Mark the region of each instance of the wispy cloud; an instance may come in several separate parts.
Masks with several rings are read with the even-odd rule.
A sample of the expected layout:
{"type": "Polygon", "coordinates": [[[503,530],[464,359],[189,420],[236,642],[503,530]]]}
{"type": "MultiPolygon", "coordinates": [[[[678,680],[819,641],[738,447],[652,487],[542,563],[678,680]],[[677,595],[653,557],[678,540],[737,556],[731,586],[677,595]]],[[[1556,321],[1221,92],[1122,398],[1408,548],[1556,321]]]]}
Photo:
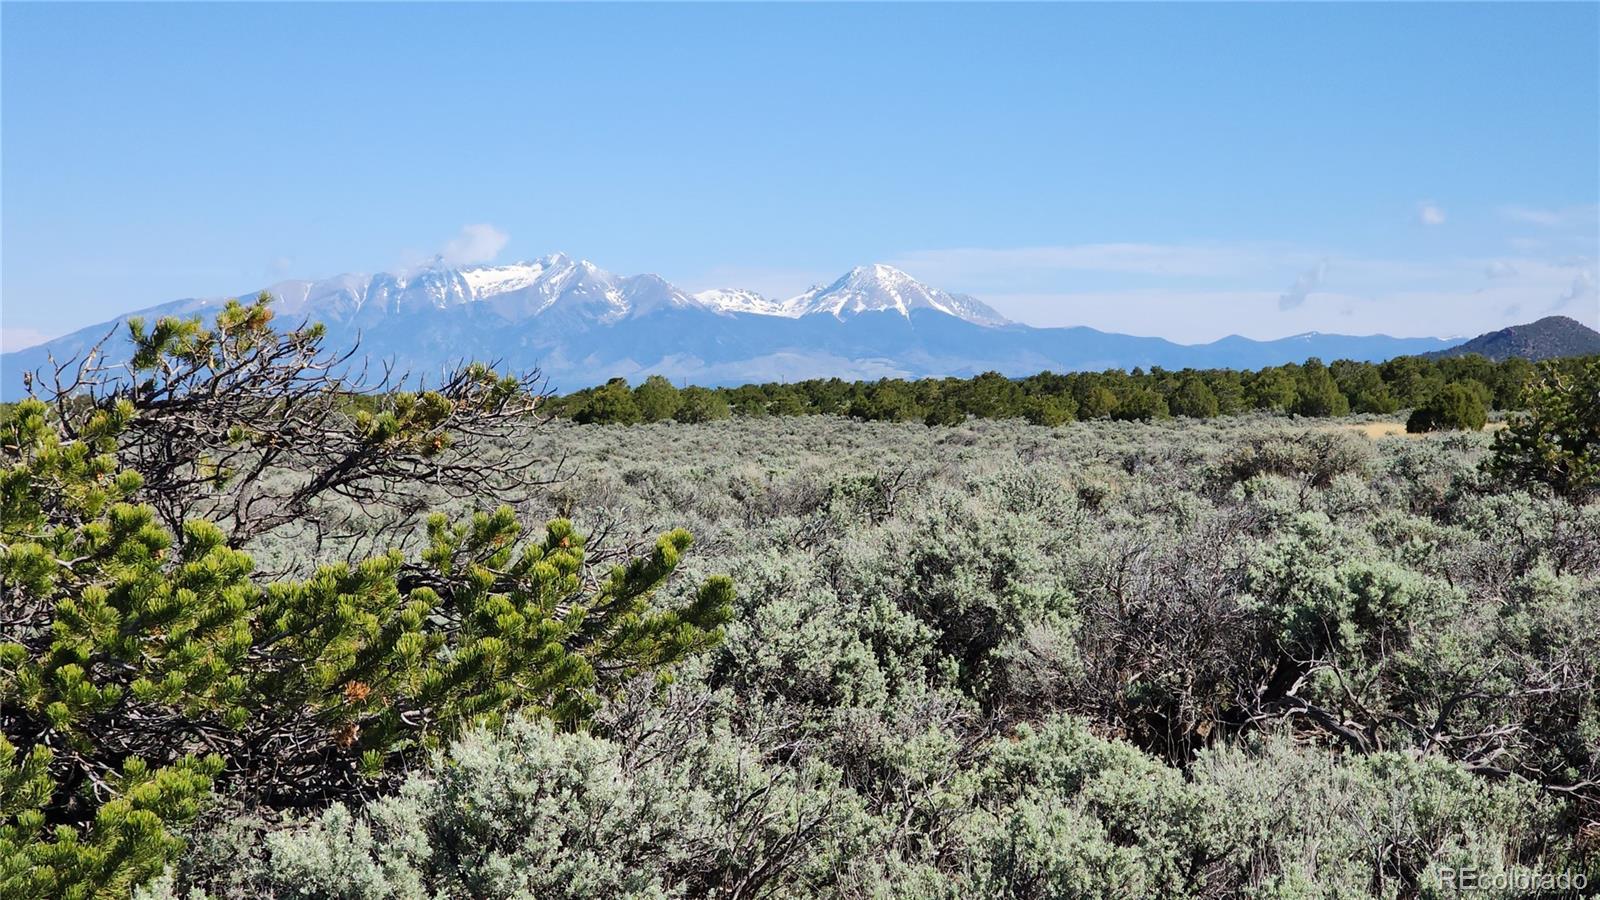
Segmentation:
{"type": "Polygon", "coordinates": [[[1437,226],[1445,223],[1447,217],[1445,212],[1438,204],[1431,201],[1423,201],[1418,204],[1417,211],[1418,220],[1425,226],[1437,226]]]}
{"type": "Polygon", "coordinates": [[[461,265],[488,262],[496,258],[509,241],[509,235],[490,224],[464,224],[457,236],[446,243],[439,253],[441,260],[448,265],[461,265]]]}
{"type": "Polygon", "coordinates": [[[271,260],[264,268],[264,276],[268,278],[281,278],[289,274],[294,262],[292,258],[285,256],[280,256],[271,260]]]}
{"type": "Polygon", "coordinates": [[[1012,319],[1032,325],[1084,325],[1105,330],[1158,335],[1182,341],[1210,340],[1231,333],[1270,338],[1308,330],[1406,335],[1471,335],[1521,322],[1560,298],[1569,315],[1595,323],[1595,253],[1554,251],[1570,242],[1552,240],[1526,252],[1492,256],[1400,258],[1346,254],[1327,248],[1249,242],[1180,244],[1132,243],[917,251],[886,260],[932,285],[977,296],[1012,319]]]}
{"type": "Polygon", "coordinates": [[[1510,221],[1550,228],[1560,228],[1584,226],[1600,227],[1600,206],[1592,205],[1584,205],[1559,208],[1542,208],[1512,205],[1500,208],[1501,215],[1510,221]]]}
{"type": "Polygon", "coordinates": [[[1563,293],[1551,309],[1553,311],[1568,308],[1584,300],[1592,299],[1597,296],[1597,281],[1594,269],[1584,268],[1577,272],[1568,288],[1563,293]]]}
{"type": "Polygon", "coordinates": [[[1207,277],[1239,274],[1256,268],[1277,254],[1268,246],[1218,244],[1095,243],[1074,245],[1013,248],[962,248],[916,251],[898,256],[888,262],[923,278],[958,277],[1023,269],[1064,272],[1079,271],[1193,277],[1207,277]]]}
{"type": "Polygon", "coordinates": [[[1278,307],[1280,311],[1292,310],[1304,304],[1311,293],[1319,287],[1327,271],[1327,260],[1322,260],[1314,267],[1300,274],[1286,292],[1279,296],[1278,307]]]}
{"type": "Polygon", "coordinates": [[[35,329],[24,327],[0,326],[0,352],[9,352],[35,346],[49,340],[52,336],[35,329]]]}

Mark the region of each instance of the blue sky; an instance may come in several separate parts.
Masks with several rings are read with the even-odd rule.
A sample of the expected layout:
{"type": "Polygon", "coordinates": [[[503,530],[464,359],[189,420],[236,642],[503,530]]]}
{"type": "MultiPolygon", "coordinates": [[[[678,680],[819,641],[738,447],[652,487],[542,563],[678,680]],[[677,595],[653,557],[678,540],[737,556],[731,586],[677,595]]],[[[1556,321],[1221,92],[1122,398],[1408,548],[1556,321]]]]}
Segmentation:
{"type": "Polygon", "coordinates": [[[0,335],[8,350],[171,298],[242,293],[280,280],[395,269],[449,248],[457,258],[511,261],[563,250],[620,273],[655,272],[687,288],[748,287],[785,297],[865,261],[889,262],[936,286],[976,294],[1015,319],[1205,341],[1232,332],[1267,338],[1308,330],[1417,335],[1474,333],[1558,311],[1597,325],[1596,257],[1600,255],[1600,5],[693,5],[5,5],[0,21],[0,335]]]}

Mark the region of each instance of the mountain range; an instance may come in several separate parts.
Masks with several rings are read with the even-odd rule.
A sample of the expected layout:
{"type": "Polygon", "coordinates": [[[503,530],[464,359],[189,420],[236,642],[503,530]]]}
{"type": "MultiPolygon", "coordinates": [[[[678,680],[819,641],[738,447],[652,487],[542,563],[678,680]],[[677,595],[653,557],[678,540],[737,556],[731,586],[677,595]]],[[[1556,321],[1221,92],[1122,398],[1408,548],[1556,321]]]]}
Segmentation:
{"type": "MultiPolygon", "coordinates": [[[[1461,340],[1309,333],[1266,342],[1233,336],[1197,346],[1076,327],[1038,328],[1015,323],[974,297],[935,289],[888,265],[865,265],[785,301],[738,289],[687,292],[654,275],[617,276],[591,263],[560,254],[508,265],[449,266],[439,262],[404,272],[283,282],[269,286],[281,322],[321,321],[333,346],[359,339],[367,357],[393,360],[401,370],[427,376],[463,359],[493,360],[510,369],[540,368],[555,390],[567,391],[621,376],[635,381],[656,373],[681,383],[721,385],[826,377],[873,379],[881,377],[968,376],[992,369],[1010,375],[1144,366],[1257,368],[1320,357],[1371,361],[1449,349],[1461,340]]],[[[0,355],[0,399],[15,399],[22,391],[21,374],[84,352],[129,316],[214,315],[223,298],[179,300],[140,310],[39,345],[0,355]]],[[[106,344],[107,358],[115,360],[121,336],[106,344]]]]}

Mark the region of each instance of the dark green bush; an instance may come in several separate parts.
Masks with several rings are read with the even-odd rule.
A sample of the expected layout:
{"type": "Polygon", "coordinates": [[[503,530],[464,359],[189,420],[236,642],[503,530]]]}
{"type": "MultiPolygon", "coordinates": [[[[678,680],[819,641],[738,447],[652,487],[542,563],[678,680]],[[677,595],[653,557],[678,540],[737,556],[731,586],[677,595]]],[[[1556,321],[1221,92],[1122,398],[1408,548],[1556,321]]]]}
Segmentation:
{"type": "Polygon", "coordinates": [[[1454,383],[1444,386],[1425,403],[1414,410],[1406,422],[1406,430],[1411,433],[1418,433],[1442,430],[1481,430],[1487,422],[1486,391],[1479,385],[1470,386],[1466,384],[1454,383]]]}

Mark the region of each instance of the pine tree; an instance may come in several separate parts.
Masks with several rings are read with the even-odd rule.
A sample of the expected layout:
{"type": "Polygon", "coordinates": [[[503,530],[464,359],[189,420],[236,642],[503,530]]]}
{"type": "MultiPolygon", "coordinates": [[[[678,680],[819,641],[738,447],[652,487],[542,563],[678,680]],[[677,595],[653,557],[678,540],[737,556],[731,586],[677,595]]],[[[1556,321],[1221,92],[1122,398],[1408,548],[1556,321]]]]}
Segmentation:
{"type": "Polygon", "coordinates": [[[1545,363],[1522,395],[1525,413],[1513,417],[1495,437],[1492,456],[1485,463],[1493,475],[1521,485],[1543,485],[1578,502],[1600,489],[1600,357],[1582,361],[1545,363]]]}
{"type": "MultiPolygon", "coordinates": [[[[662,608],[652,600],[692,541],[681,529],[662,536],[652,552],[594,577],[582,537],[563,519],[529,536],[508,506],[461,521],[429,518],[427,549],[415,560],[393,551],[357,563],[323,565],[304,581],[262,581],[223,528],[191,518],[175,533],[141,497],[147,477],[119,460],[119,439],[141,428],[141,406],[122,389],[68,421],[61,411],[82,404],[23,401],[0,426],[0,622],[0,897],[114,897],[158,873],[179,848],[173,829],[196,819],[214,785],[235,797],[281,809],[304,808],[388,786],[421,755],[469,727],[499,725],[513,710],[541,715],[566,727],[581,727],[611,691],[644,674],[665,677],[675,663],[718,642],[731,605],[731,581],[712,577],[680,608],[662,608]]],[[[222,333],[163,320],[155,350],[139,360],[156,388],[183,366],[172,355],[215,360],[222,333]]],[[[410,410],[457,403],[434,393],[381,400],[381,413],[355,415],[349,425],[387,447],[431,433],[410,410]]]]}

